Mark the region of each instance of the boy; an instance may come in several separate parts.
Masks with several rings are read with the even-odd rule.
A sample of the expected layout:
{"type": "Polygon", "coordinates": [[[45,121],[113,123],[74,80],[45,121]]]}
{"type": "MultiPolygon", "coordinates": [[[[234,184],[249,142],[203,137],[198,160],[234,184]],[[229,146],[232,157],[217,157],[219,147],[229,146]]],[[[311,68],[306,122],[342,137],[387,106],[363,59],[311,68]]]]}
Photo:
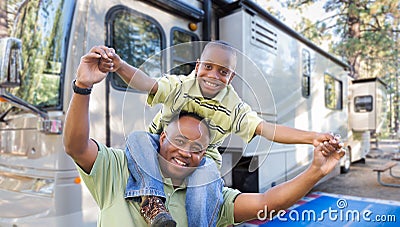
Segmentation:
{"type": "MultiPolygon", "coordinates": [[[[150,133],[161,133],[163,129],[170,121],[172,117],[181,111],[194,112],[208,120],[212,138],[206,152],[206,156],[213,159],[220,168],[223,159],[217,149],[229,134],[235,133],[248,143],[255,135],[259,135],[269,140],[276,142],[290,144],[300,143],[318,145],[326,141],[335,141],[332,135],[325,133],[308,132],[280,125],[276,125],[269,123],[257,116],[256,112],[252,111],[250,106],[243,102],[230,84],[235,74],[236,62],[236,51],[228,44],[222,41],[214,41],[207,44],[196,64],[195,70],[188,76],[181,76],[171,75],[162,77],[159,81],[149,77],[145,73],[121,60],[114,50],[105,47],[101,47],[102,60],[99,65],[100,70],[106,72],[110,71],[117,72],[122,79],[135,89],[149,93],[147,101],[149,105],[163,103],[162,109],[153,120],[149,129],[150,133]]],[[[161,183],[157,186],[157,180],[143,184],[144,188],[158,189],[150,194],[165,198],[161,183]]],[[[161,178],[160,173],[154,173],[142,166],[144,172],[157,179],[161,178]]],[[[138,187],[136,192],[129,195],[142,196],[149,196],[149,194],[141,194],[143,187],[138,187]]],[[[132,152],[132,156],[137,157],[148,151],[132,152]]],[[[147,201],[147,198],[142,200],[147,201]]],[[[132,188],[126,190],[133,190],[132,188]]]]}

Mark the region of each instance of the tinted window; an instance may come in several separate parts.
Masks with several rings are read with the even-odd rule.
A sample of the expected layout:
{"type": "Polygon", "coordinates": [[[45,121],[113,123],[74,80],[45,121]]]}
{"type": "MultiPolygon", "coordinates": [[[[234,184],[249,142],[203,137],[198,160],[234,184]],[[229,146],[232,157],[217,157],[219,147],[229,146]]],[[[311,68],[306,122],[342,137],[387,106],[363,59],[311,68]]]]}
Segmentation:
{"type": "Polygon", "coordinates": [[[342,91],[342,82],[336,79],[330,75],[325,73],[324,77],[325,91],[325,106],[330,109],[338,110],[342,109],[343,92],[342,91]]]}
{"type": "Polygon", "coordinates": [[[6,0],[6,11],[2,13],[5,14],[5,23],[0,26],[0,30],[8,36],[15,37],[21,39],[22,43],[23,71],[21,77],[21,86],[12,90],[12,93],[30,103],[43,108],[53,108],[61,106],[61,78],[65,62],[70,29],[75,1],[51,0],[53,1],[30,1],[6,0]]]}
{"type": "Polygon", "coordinates": [[[309,97],[310,95],[310,89],[311,83],[310,85],[311,67],[311,61],[310,52],[307,50],[303,50],[302,53],[302,93],[303,97],[309,97]]]}
{"type": "MultiPolygon", "coordinates": [[[[162,30],[159,24],[153,19],[138,12],[124,8],[119,8],[119,9],[112,11],[109,22],[111,46],[114,48],[121,58],[129,64],[138,68],[139,68],[153,78],[157,78],[161,76],[162,66],[160,51],[162,50],[162,30]]],[[[112,85],[116,88],[126,90],[127,85],[115,72],[112,76],[112,85]]]]}
{"type": "Polygon", "coordinates": [[[195,67],[195,59],[199,58],[200,52],[200,48],[198,44],[190,45],[185,45],[185,48],[180,48],[175,46],[184,43],[188,43],[199,40],[196,34],[177,28],[173,28],[171,33],[172,37],[171,50],[172,68],[169,73],[174,74],[182,74],[186,75],[190,73],[195,67]]]}
{"type": "Polygon", "coordinates": [[[358,96],[354,98],[354,108],[355,112],[371,112],[373,109],[373,97],[369,95],[370,96],[358,96]]]}

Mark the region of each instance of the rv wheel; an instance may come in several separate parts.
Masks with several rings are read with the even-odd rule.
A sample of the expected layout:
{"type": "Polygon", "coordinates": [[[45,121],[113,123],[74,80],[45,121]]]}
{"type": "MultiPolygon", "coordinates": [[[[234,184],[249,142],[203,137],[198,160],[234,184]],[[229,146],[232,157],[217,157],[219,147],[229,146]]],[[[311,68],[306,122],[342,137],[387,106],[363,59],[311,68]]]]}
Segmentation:
{"type": "Polygon", "coordinates": [[[344,160],[341,162],[341,166],[340,171],[343,175],[343,173],[348,173],[350,171],[351,161],[351,149],[347,147],[346,148],[346,152],[342,159],[344,160]]]}

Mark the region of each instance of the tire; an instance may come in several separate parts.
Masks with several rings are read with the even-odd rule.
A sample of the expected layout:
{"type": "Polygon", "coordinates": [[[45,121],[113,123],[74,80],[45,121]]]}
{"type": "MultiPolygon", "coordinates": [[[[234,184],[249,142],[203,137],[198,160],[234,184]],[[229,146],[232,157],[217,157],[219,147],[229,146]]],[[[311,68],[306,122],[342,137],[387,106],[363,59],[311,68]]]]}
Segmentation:
{"type": "Polygon", "coordinates": [[[350,171],[351,163],[351,149],[347,148],[346,149],[346,153],[344,157],[343,156],[344,161],[344,165],[340,167],[340,173],[343,174],[348,173],[350,171]]]}

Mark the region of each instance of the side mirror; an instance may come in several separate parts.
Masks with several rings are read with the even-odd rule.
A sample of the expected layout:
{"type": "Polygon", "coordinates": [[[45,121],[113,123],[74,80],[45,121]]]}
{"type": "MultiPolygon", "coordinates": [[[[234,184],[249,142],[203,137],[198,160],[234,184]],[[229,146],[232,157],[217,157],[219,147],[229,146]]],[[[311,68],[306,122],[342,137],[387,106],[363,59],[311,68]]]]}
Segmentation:
{"type": "Polygon", "coordinates": [[[20,86],[20,82],[22,67],[22,44],[21,40],[14,38],[1,38],[0,41],[0,88],[8,88],[20,86]]]}

